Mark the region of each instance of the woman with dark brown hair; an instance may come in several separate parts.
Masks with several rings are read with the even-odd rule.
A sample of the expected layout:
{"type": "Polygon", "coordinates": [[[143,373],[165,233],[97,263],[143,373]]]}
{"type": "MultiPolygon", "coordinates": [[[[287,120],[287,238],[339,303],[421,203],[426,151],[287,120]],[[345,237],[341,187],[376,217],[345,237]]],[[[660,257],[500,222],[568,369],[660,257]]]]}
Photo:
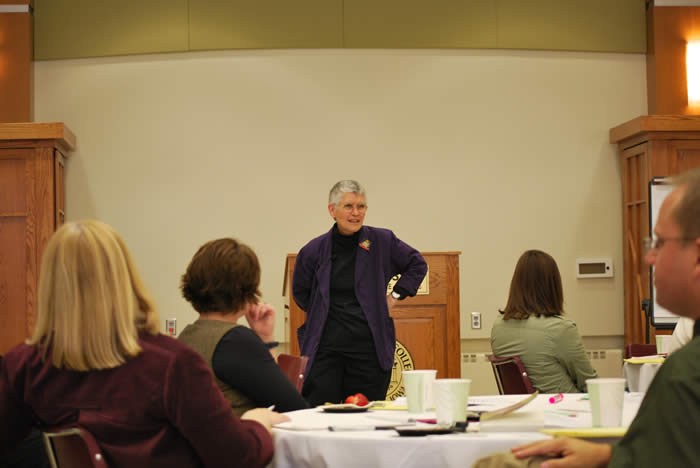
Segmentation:
{"type": "Polygon", "coordinates": [[[276,347],[279,343],[274,340],[274,307],[260,301],[259,285],[261,274],[258,258],[250,247],[232,238],[224,238],[207,242],[196,252],[182,278],[181,289],[184,297],[199,312],[199,319],[185,328],[177,338],[202,355],[214,373],[217,384],[230,404],[234,414],[242,414],[253,408],[275,406],[276,411],[283,412],[307,408],[306,402],[275,362],[276,347]],[[250,327],[241,326],[237,322],[245,316],[250,327]]]}
{"type": "Polygon", "coordinates": [[[573,321],[564,317],[561,277],[555,260],[547,253],[537,250],[530,250],[523,253],[517,263],[511,282],[507,304],[494,324],[491,333],[491,344],[494,355],[498,357],[520,356],[534,387],[544,393],[573,393],[586,391],[586,379],[598,377],[585,352],[581,338],[573,321]]]}

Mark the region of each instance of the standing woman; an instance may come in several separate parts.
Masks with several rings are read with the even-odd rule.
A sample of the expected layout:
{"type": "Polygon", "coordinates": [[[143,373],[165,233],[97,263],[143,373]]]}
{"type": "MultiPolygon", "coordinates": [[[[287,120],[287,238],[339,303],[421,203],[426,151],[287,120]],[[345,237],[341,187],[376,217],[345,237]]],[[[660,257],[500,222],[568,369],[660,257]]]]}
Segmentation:
{"type": "Polygon", "coordinates": [[[561,277],[555,260],[547,253],[537,250],[530,250],[523,253],[518,261],[512,278],[507,305],[496,320],[491,331],[491,344],[494,355],[498,357],[519,356],[522,361],[535,388],[543,393],[574,393],[586,391],[586,379],[597,377],[584,348],[575,323],[563,316],[563,298],[561,277]]]}
{"type": "Polygon", "coordinates": [[[363,225],[367,207],[365,190],[357,181],[343,180],[334,185],[329,194],[328,210],[335,223],[328,232],[312,240],[299,251],[296,261],[292,285],[293,297],[300,308],[306,312],[306,321],[297,331],[302,355],[309,356],[309,366],[302,393],[311,405],[340,401],[349,395],[360,392],[365,394],[369,400],[384,400],[391,376],[396,342],[394,324],[389,312],[396,301],[415,295],[427,271],[427,265],[419,252],[396,237],[392,231],[363,225]],[[401,275],[389,297],[386,290],[389,280],[397,274],[401,275]]]}
{"type": "Polygon", "coordinates": [[[101,448],[108,467],[178,467],[265,466],[272,458],[273,444],[270,432],[271,425],[289,418],[264,409],[255,409],[238,418],[232,414],[230,406],[214,383],[213,375],[199,354],[177,340],[158,333],[158,316],[121,237],[107,225],[96,221],[66,223],[52,235],[43,254],[37,302],[37,322],[32,338],[5,355],[0,371],[0,457],[12,450],[36,423],[43,430],[53,430],[67,426],[77,426],[92,434],[101,448]]]}

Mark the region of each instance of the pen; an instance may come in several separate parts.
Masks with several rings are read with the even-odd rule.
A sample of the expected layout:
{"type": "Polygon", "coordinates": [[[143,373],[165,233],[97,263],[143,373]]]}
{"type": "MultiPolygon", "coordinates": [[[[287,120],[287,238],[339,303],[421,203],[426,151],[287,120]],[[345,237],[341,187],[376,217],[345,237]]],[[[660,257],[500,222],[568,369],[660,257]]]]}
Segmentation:
{"type": "Polygon", "coordinates": [[[275,408],[275,404],[271,405],[267,408],[267,409],[271,411],[273,411],[275,408]]]}
{"type": "Polygon", "coordinates": [[[559,402],[563,400],[563,394],[561,393],[549,398],[549,403],[551,403],[551,404],[559,402]]]}
{"type": "Polygon", "coordinates": [[[569,411],[571,410],[548,410],[545,412],[552,414],[556,414],[571,417],[575,417],[578,415],[574,412],[569,411]]]}
{"type": "Polygon", "coordinates": [[[386,430],[390,430],[394,429],[398,427],[407,426],[416,426],[413,424],[401,424],[397,425],[388,425],[374,426],[368,425],[348,426],[336,425],[328,427],[328,430],[337,432],[344,431],[363,431],[386,430]]]}
{"type": "Polygon", "coordinates": [[[333,426],[329,426],[328,429],[330,431],[371,431],[375,429],[375,426],[344,426],[337,425],[333,426]]]}

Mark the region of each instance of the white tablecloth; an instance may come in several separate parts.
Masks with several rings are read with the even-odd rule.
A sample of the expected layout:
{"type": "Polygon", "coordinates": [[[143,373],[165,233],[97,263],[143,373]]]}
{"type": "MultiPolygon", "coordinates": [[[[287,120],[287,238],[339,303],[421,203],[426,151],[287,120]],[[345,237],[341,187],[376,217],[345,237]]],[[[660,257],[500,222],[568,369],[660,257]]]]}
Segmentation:
{"type": "Polygon", "coordinates": [[[627,362],[625,362],[623,368],[623,375],[627,380],[628,388],[630,392],[638,392],[645,393],[662,364],[660,363],[646,363],[638,364],[627,362]]]}
{"type": "MultiPolygon", "coordinates": [[[[591,427],[590,402],[581,399],[584,394],[566,394],[561,402],[554,404],[548,402],[549,395],[541,395],[527,406],[516,411],[512,420],[512,431],[522,429],[526,432],[504,432],[506,420],[496,430],[500,432],[469,432],[461,434],[437,435],[421,437],[401,437],[394,430],[329,431],[328,426],[358,427],[384,425],[406,421],[415,416],[403,411],[390,411],[374,410],[364,413],[340,414],[326,413],[317,408],[286,413],[292,418],[291,423],[285,423],[288,429],[274,428],[275,455],[269,467],[275,468],[332,467],[469,467],[480,457],[533,441],[550,437],[531,427],[523,428],[539,420],[541,427],[591,427]]],[[[507,395],[470,398],[470,410],[491,409],[502,407],[524,398],[524,396],[507,395]],[[472,406],[475,402],[483,406],[472,406]]],[[[626,394],[623,421],[623,425],[628,425],[636,414],[642,394],[626,394]]],[[[434,413],[426,413],[417,417],[434,417],[434,413]]]]}

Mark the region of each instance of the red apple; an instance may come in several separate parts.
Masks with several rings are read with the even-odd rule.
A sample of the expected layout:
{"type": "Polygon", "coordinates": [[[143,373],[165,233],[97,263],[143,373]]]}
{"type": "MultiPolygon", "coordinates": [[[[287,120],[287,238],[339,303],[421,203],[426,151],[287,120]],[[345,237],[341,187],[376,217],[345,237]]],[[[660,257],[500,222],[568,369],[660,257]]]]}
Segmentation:
{"type": "Polygon", "coordinates": [[[358,406],[367,406],[369,403],[369,401],[365,395],[361,393],[357,393],[357,394],[349,396],[345,399],[345,403],[350,404],[354,404],[358,406]]]}

